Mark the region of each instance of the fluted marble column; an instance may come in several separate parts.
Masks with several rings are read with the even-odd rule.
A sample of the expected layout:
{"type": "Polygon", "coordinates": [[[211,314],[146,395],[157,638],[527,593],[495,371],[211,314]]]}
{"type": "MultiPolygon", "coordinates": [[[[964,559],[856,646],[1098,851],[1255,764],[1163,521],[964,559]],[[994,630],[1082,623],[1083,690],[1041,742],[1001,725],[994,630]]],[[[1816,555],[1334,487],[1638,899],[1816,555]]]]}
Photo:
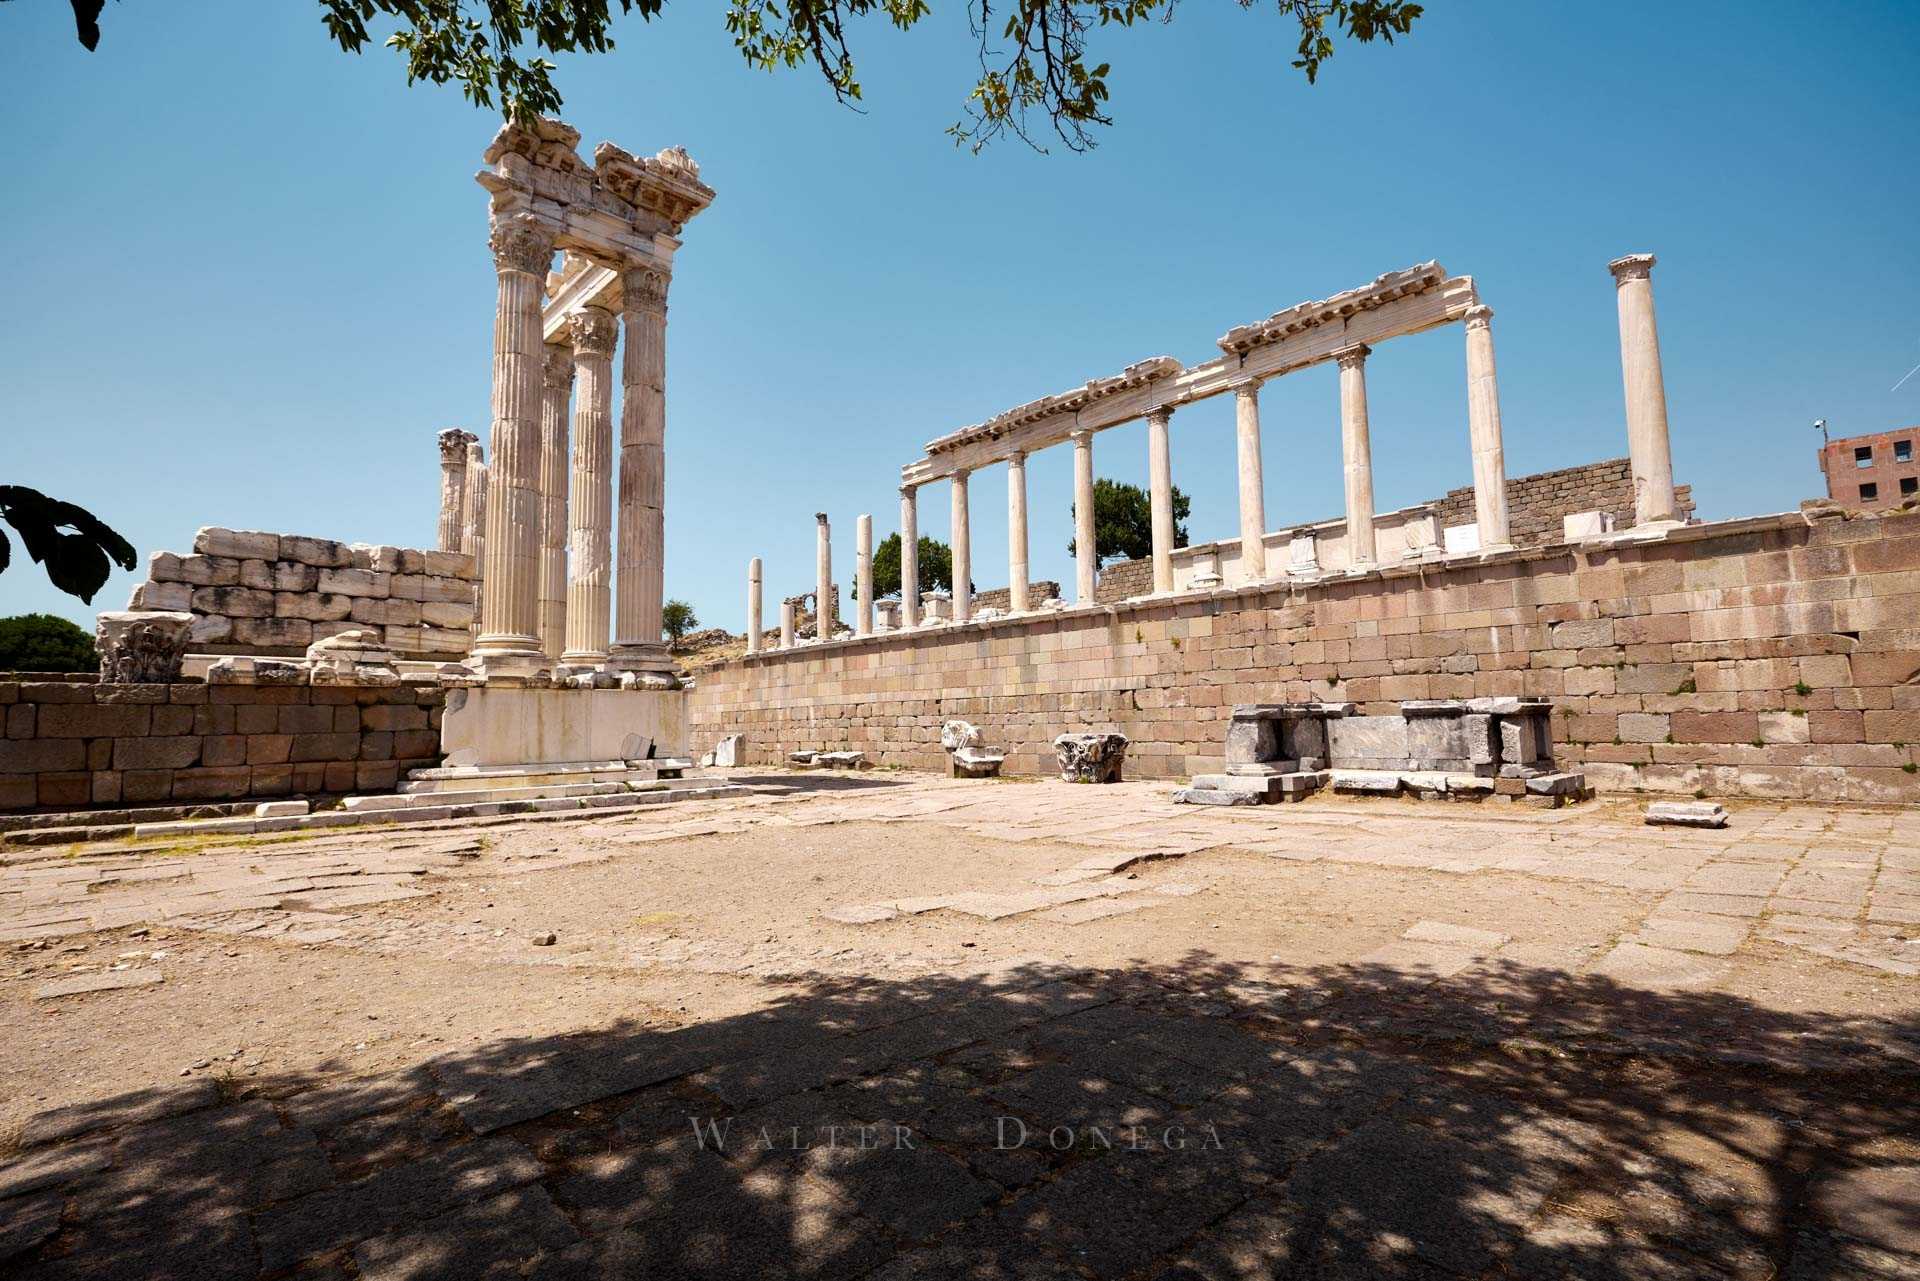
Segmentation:
{"type": "Polygon", "coordinates": [[[437,548],[442,551],[459,552],[463,550],[466,512],[468,445],[476,440],[473,434],[460,429],[445,429],[438,434],[441,463],[440,499],[437,530],[437,548]]]}
{"type": "Polygon", "coordinates": [[[678,679],[663,639],[664,567],[664,385],[668,274],[652,266],[630,266],[621,272],[623,343],[615,642],[607,666],[640,674],[648,684],[676,684],[678,679]]]}
{"type": "Polygon", "coordinates": [[[1631,471],[1635,490],[1635,525],[1677,520],[1664,385],[1650,275],[1656,260],[1653,254],[1633,254],[1608,263],[1616,284],[1631,471]]]}
{"type": "Polygon", "coordinates": [[[763,567],[761,558],[755,557],[750,560],[748,572],[747,625],[746,653],[757,654],[762,647],[762,585],[763,567]]]}
{"type": "Polygon", "coordinates": [[[571,451],[566,624],[565,645],[561,660],[565,666],[589,668],[603,666],[608,659],[612,611],[613,484],[614,452],[612,356],[617,342],[618,324],[611,311],[590,305],[569,317],[576,385],[571,451]]]}
{"type": "Polygon", "coordinates": [[[1350,568],[1369,566],[1377,562],[1369,422],[1364,365],[1371,349],[1362,342],[1334,353],[1339,366],[1343,465],[1346,508],[1346,533],[1350,568]]]}
{"type": "Polygon", "coordinates": [[[1263,460],[1258,396],[1261,384],[1256,378],[1234,383],[1237,450],[1237,465],[1240,529],[1240,578],[1244,583],[1258,583],[1266,578],[1263,460]]]}
{"type": "Polygon", "coordinates": [[[1029,546],[1027,510],[1026,457],[1025,452],[1015,452],[1008,460],[1008,473],[1009,608],[1013,612],[1026,612],[1029,608],[1029,546]]]}
{"type": "Polygon", "coordinates": [[[1082,429],[1071,432],[1074,451],[1075,496],[1074,502],[1076,579],[1076,604],[1089,605],[1094,604],[1096,593],[1097,549],[1095,543],[1094,481],[1092,451],[1092,430],[1082,429]]]}
{"type": "Polygon", "coordinates": [[[1474,483],[1476,523],[1481,547],[1506,546],[1511,540],[1504,466],[1503,440],[1491,328],[1492,308],[1478,304],[1465,313],[1469,424],[1474,483]]]}
{"type": "Polygon", "coordinates": [[[901,627],[906,628],[918,627],[920,620],[920,596],[918,563],[917,488],[903,485],[900,489],[900,527],[901,627]]]}
{"type": "Polygon", "coordinates": [[[1162,406],[1149,411],[1147,418],[1148,427],[1153,589],[1154,594],[1172,593],[1174,586],[1171,556],[1175,539],[1175,523],[1173,510],[1170,453],[1170,408],[1162,406]]]}
{"type": "Polygon", "coordinates": [[[816,513],[816,639],[823,641],[831,639],[835,624],[832,572],[830,523],[826,512],[816,513]]]}
{"type": "Polygon", "coordinates": [[[870,514],[861,514],[856,520],[856,594],[855,634],[861,636],[872,635],[874,615],[872,563],[873,552],[872,533],[872,518],[870,514]]]}
{"type": "Polygon", "coordinates": [[[558,661],[564,651],[567,604],[568,412],[574,377],[574,358],[568,346],[553,342],[545,350],[541,435],[540,488],[541,499],[539,609],[541,649],[549,660],[558,661]]]}
{"type": "Polygon", "coordinates": [[[485,526],[485,552],[479,625],[472,661],[488,678],[527,678],[547,666],[539,635],[541,498],[540,485],[544,356],[541,308],[544,283],[554,250],[552,232],[532,217],[516,216],[495,221],[490,237],[497,273],[497,302],[494,349],[491,444],[485,526]]]}
{"type": "Polygon", "coordinates": [[[954,623],[964,623],[971,618],[970,525],[968,492],[970,472],[957,470],[951,477],[952,594],[954,623]]]}
{"type": "Polygon", "coordinates": [[[467,443],[467,485],[463,504],[461,541],[459,549],[474,558],[476,575],[483,575],[485,566],[484,560],[487,483],[488,473],[483,445],[475,438],[467,443]]]}

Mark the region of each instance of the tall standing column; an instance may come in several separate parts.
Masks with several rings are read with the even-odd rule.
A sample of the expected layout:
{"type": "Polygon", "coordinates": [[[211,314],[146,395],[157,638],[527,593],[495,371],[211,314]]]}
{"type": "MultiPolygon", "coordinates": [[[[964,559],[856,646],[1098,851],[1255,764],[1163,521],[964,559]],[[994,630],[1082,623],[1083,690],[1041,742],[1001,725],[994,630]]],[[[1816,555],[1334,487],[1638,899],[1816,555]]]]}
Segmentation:
{"type": "Polygon", "coordinates": [[[1257,583],[1266,579],[1264,493],[1259,407],[1260,379],[1247,379],[1234,384],[1236,425],[1240,528],[1240,574],[1242,582],[1257,583]]]}
{"type": "Polygon", "coordinates": [[[664,589],[664,387],[668,273],[651,266],[630,266],[622,271],[622,317],[625,339],[622,355],[622,389],[615,643],[607,666],[638,673],[648,685],[675,685],[679,682],[661,632],[664,589]]]}
{"type": "Polygon", "coordinates": [[[874,618],[872,560],[873,555],[872,532],[872,518],[870,514],[861,514],[856,521],[856,600],[855,633],[863,637],[872,634],[874,618]]]}
{"type": "Polygon", "coordinates": [[[1504,467],[1503,439],[1490,323],[1494,310],[1482,304],[1470,308],[1465,315],[1469,426],[1474,482],[1476,523],[1481,547],[1507,546],[1511,540],[1504,467]]]}
{"type": "Polygon", "coordinates": [[[1076,605],[1092,605],[1096,597],[1097,550],[1095,540],[1094,481],[1092,450],[1093,431],[1079,428],[1071,433],[1074,450],[1075,495],[1074,500],[1076,583],[1076,605]]]}
{"type": "Polygon", "coordinates": [[[542,295],[554,248],[552,232],[531,216],[515,216],[495,221],[490,238],[498,275],[492,401],[493,411],[479,636],[473,651],[473,663],[486,677],[525,678],[546,666],[539,635],[541,417],[543,397],[542,295]]]}
{"type": "Polygon", "coordinates": [[[747,654],[757,654],[762,646],[762,587],[763,567],[761,558],[755,557],[750,560],[748,572],[747,627],[746,650],[747,654]]]}
{"type": "Polygon", "coordinates": [[[1172,593],[1174,584],[1171,556],[1175,539],[1175,522],[1173,514],[1170,452],[1170,408],[1162,406],[1149,411],[1147,418],[1148,427],[1153,589],[1154,594],[1172,593]]]}
{"type": "Polygon", "coordinates": [[[900,489],[900,533],[901,627],[906,628],[918,627],[920,620],[920,594],[918,564],[917,493],[916,487],[903,485],[900,489]]]}
{"type": "Polygon", "coordinates": [[[1009,609],[1013,612],[1026,612],[1029,608],[1029,546],[1027,512],[1026,454],[1017,450],[1008,460],[1009,609]]]}
{"type": "Polygon", "coordinates": [[[569,318],[576,383],[570,477],[568,563],[565,648],[560,661],[568,667],[597,668],[607,663],[612,615],[613,478],[614,450],[612,361],[619,325],[610,310],[588,305],[569,318]]]}
{"type": "Polygon", "coordinates": [[[831,559],[831,539],[829,519],[825,512],[816,513],[817,531],[816,576],[816,638],[821,641],[829,640],[833,635],[835,620],[831,559]]]}
{"type": "Polygon", "coordinates": [[[547,345],[544,366],[540,470],[540,495],[541,501],[539,606],[541,650],[549,660],[558,661],[564,652],[567,603],[568,417],[570,396],[574,380],[573,353],[561,343],[547,345]]]}
{"type": "Polygon", "coordinates": [[[1335,353],[1340,373],[1342,445],[1346,508],[1346,532],[1350,568],[1374,565],[1378,559],[1374,523],[1374,502],[1371,463],[1371,450],[1364,364],[1371,350],[1365,343],[1353,345],[1335,353]]]}
{"type": "Polygon", "coordinates": [[[476,577],[484,573],[485,528],[488,472],[483,445],[475,438],[467,442],[467,482],[462,515],[462,531],[459,549],[474,558],[476,577]]]}
{"type": "Polygon", "coordinates": [[[793,648],[796,642],[797,623],[795,603],[791,600],[784,600],[781,605],[780,618],[780,646],[783,650],[793,648]]]}
{"type": "Polygon", "coordinates": [[[1651,254],[1633,254],[1608,263],[1616,284],[1631,471],[1635,490],[1635,525],[1677,520],[1664,385],[1650,276],[1656,258],[1651,254]]]}
{"type": "Polygon", "coordinates": [[[970,528],[968,490],[970,473],[963,470],[954,472],[951,477],[952,597],[954,623],[964,623],[971,618],[970,528]]]}
{"type": "Polygon", "coordinates": [[[468,445],[476,439],[473,434],[460,429],[445,429],[438,434],[441,463],[440,499],[437,532],[437,548],[442,551],[459,552],[463,547],[467,487],[468,445]]]}

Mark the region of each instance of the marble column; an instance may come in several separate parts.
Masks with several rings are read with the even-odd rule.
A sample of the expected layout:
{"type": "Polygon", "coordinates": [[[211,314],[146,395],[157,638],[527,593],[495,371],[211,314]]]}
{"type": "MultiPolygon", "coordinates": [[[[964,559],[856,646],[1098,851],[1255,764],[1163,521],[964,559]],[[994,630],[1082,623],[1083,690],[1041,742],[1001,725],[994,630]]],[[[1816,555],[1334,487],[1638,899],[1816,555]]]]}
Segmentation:
{"type": "Polygon", "coordinates": [[[1161,406],[1149,411],[1147,418],[1148,432],[1152,551],[1152,590],[1154,594],[1170,594],[1174,588],[1172,554],[1175,538],[1170,455],[1170,407],[1161,406]]]}
{"type": "Polygon", "coordinates": [[[825,512],[816,513],[817,530],[816,539],[816,638],[823,641],[831,639],[835,628],[835,618],[831,558],[831,539],[829,519],[825,512]]]}
{"type": "Polygon", "coordinates": [[[757,654],[761,650],[763,629],[762,614],[763,565],[760,557],[750,559],[748,571],[747,624],[746,653],[757,654]]]}
{"type": "Polygon", "coordinates": [[[568,573],[564,647],[560,662],[567,667],[598,668],[608,659],[612,609],[613,465],[612,361],[619,325],[610,310],[589,305],[568,318],[576,381],[569,480],[567,569],[568,573]]]}
{"type": "Polygon", "coordinates": [[[539,635],[542,431],[544,347],[541,310],[545,279],[554,252],[553,234],[535,218],[516,216],[495,220],[489,237],[497,272],[490,462],[488,472],[479,627],[471,661],[488,678],[526,679],[547,666],[539,635]]]}
{"type": "Polygon", "coordinates": [[[951,477],[951,552],[953,583],[952,590],[953,620],[956,624],[967,622],[971,618],[970,528],[968,487],[970,473],[964,470],[954,472],[951,477]]]}
{"type": "Polygon", "coordinates": [[[1374,504],[1369,423],[1364,365],[1371,349],[1362,342],[1334,353],[1339,367],[1341,431],[1346,511],[1345,529],[1350,569],[1371,566],[1378,560],[1374,521],[1374,504]]]}
{"type": "MultiPolygon", "coordinates": [[[[484,461],[484,448],[475,438],[468,443],[467,481],[461,550],[472,558],[476,579],[476,594],[482,592],[486,565],[486,522],[488,487],[488,468],[484,461]]],[[[482,627],[477,610],[469,631],[471,637],[477,638],[482,627]]]]}
{"type": "Polygon", "coordinates": [[[1263,458],[1260,429],[1259,404],[1260,379],[1247,379],[1234,384],[1240,529],[1240,578],[1243,583],[1258,583],[1266,578],[1263,458]]]}
{"type": "Polygon", "coordinates": [[[1010,612],[1026,612],[1029,608],[1029,546],[1027,510],[1026,454],[1018,450],[1008,458],[1008,517],[1010,612]]]}
{"type": "Polygon", "coordinates": [[[637,673],[648,686],[677,686],[678,678],[662,636],[662,612],[664,600],[664,388],[668,274],[654,266],[627,266],[621,273],[623,331],[618,510],[617,583],[613,648],[607,664],[611,669],[637,673]]]}
{"type": "Polygon", "coordinates": [[[900,489],[900,569],[901,627],[911,628],[919,625],[921,615],[918,564],[917,491],[915,487],[902,485],[900,489]]]}
{"type": "Polygon", "coordinates": [[[460,429],[445,429],[438,434],[441,463],[440,500],[437,531],[437,548],[442,551],[459,552],[463,549],[466,510],[468,445],[476,439],[472,434],[460,429]]]}
{"type": "Polygon", "coordinates": [[[1650,277],[1656,258],[1651,254],[1634,254],[1609,262],[1616,286],[1631,470],[1635,493],[1635,525],[1677,521],[1664,384],[1650,277]]]}
{"type": "Polygon", "coordinates": [[[1511,541],[1504,466],[1503,441],[1491,329],[1492,308],[1481,304],[1468,309],[1465,316],[1469,425],[1475,495],[1475,510],[1479,541],[1481,548],[1507,546],[1511,541]]]}
{"type": "Polygon", "coordinates": [[[793,649],[796,640],[797,624],[797,611],[795,603],[790,600],[782,601],[780,615],[780,649],[793,649]]]}
{"type": "Polygon", "coordinates": [[[568,416],[574,377],[573,353],[566,345],[555,343],[546,345],[541,431],[540,490],[541,503],[539,605],[541,649],[549,660],[558,662],[564,650],[567,601],[568,527],[568,416]]]}
{"type": "Polygon", "coordinates": [[[1095,540],[1094,483],[1092,451],[1093,432],[1088,428],[1071,432],[1074,451],[1075,495],[1074,500],[1076,583],[1075,601],[1080,605],[1092,605],[1096,597],[1097,550],[1095,540]]]}
{"type": "Polygon", "coordinates": [[[856,593],[855,634],[861,636],[872,635],[874,614],[872,564],[873,549],[872,538],[872,518],[870,514],[862,514],[856,520],[856,593]]]}

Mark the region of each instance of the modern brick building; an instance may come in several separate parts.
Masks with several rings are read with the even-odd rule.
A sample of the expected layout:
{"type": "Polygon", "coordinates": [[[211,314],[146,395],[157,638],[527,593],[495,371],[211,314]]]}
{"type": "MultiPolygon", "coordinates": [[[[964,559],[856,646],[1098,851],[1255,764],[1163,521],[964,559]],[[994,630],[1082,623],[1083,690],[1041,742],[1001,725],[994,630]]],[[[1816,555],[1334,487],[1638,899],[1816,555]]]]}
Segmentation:
{"type": "Polygon", "coordinates": [[[1828,441],[1820,452],[1820,465],[1826,480],[1828,497],[1851,508],[1866,510],[1893,508],[1920,495],[1920,426],[1910,426],[1903,429],[1828,441]]]}

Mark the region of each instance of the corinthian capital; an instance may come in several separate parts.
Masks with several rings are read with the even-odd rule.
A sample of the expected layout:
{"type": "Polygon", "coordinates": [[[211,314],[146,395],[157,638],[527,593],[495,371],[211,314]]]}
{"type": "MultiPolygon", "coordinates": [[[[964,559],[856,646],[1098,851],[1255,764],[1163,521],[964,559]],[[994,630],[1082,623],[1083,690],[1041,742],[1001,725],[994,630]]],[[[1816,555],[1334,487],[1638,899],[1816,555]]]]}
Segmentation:
{"type": "Polygon", "coordinates": [[[612,313],[604,308],[589,305],[569,316],[570,336],[576,356],[612,356],[617,339],[618,323],[612,313]]]}
{"type": "Polygon", "coordinates": [[[1492,308],[1484,304],[1476,304],[1468,309],[1464,314],[1465,327],[1470,330],[1489,328],[1492,317],[1494,313],[1492,308]]]}
{"type": "Polygon", "coordinates": [[[1345,369],[1362,367],[1372,348],[1363,343],[1358,343],[1335,352],[1334,356],[1340,368],[1345,369]]]}
{"type": "Polygon", "coordinates": [[[574,374],[574,365],[571,351],[565,344],[551,343],[546,345],[543,370],[545,387],[552,391],[570,387],[574,374]]]}
{"type": "Polygon", "coordinates": [[[642,310],[665,311],[670,275],[654,265],[628,266],[621,273],[621,279],[625,311],[642,310]]]}
{"type": "Polygon", "coordinates": [[[438,434],[438,442],[443,466],[454,467],[464,467],[467,461],[469,444],[478,440],[472,433],[457,428],[441,430],[438,434]]]}
{"type": "Polygon", "coordinates": [[[545,277],[551,264],[554,248],[554,234],[536,218],[520,215],[495,220],[490,229],[489,241],[498,271],[517,271],[545,277]]]}
{"type": "Polygon", "coordinates": [[[1648,253],[1627,255],[1612,261],[1608,266],[1618,285],[1634,280],[1650,279],[1651,270],[1656,261],[1655,255],[1648,253]]]}

